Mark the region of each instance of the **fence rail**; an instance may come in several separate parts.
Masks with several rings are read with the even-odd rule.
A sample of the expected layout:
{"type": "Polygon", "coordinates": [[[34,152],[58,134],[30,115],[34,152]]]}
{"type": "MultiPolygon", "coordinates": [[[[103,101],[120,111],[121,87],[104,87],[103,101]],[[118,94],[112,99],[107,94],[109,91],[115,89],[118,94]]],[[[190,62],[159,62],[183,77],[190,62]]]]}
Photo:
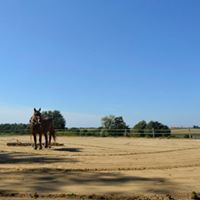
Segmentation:
{"type": "MultiPolygon", "coordinates": [[[[70,136],[96,136],[100,137],[115,136],[138,137],[168,137],[181,138],[185,138],[200,139],[200,129],[174,129],[170,130],[172,131],[151,129],[151,130],[147,129],[140,131],[142,130],[128,129],[119,129],[89,128],[68,128],[64,129],[56,129],[56,133],[57,135],[70,136]]],[[[28,129],[6,130],[0,129],[0,135],[27,135],[31,133],[29,128],[28,129]]]]}

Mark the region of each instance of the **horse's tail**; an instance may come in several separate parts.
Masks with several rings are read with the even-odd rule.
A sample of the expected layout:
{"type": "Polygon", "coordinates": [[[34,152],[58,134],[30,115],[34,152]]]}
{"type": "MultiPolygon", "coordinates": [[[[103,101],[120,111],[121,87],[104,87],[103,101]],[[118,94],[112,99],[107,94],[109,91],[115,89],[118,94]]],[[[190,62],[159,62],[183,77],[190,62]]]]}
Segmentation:
{"type": "Polygon", "coordinates": [[[55,130],[52,130],[50,133],[53,138],[54,142],[56,142],[56,139],[55,130]]]}

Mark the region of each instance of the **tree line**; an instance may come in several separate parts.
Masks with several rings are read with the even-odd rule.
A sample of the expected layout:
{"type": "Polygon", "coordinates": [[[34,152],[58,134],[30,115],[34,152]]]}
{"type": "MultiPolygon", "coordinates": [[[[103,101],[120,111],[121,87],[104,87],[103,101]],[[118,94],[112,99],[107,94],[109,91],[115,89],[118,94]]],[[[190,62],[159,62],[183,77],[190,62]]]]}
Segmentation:
{"type": "Polygon", "coordinates": [[[102,124],[101,131],[102,131],[110,135],[129,135],[132,133],[139,136],[147,136],[145,135],[151,136],[155,136],[153,137],[160,136],[164,136],[162,135],[169,136],[171,132],[171,131],[169,127],[157,121],[151,121],[147,123],[145,120],[139,122],[131,128],[125,123],[122,116],[116,117],[114,115],[110,115],[102,118],[102,124]]]}
{"type": "MultiPolygon", "coordinates": [[[[66,121],[60,111],[56,110],[52,111],[43,111],[42,114],[45,117],[49,118],[53,118],[54,123],[54,127],[57,131],[59,133],[65,135],[77,135],[98,136],[129,136],[132,134],[137,135],[142,137],[147,135],[151,137],[152,136],[164,136],[162,135],[169,136],[171,132],[171,131],[169,127],[157,121],[151,121],[147,123],[145,120],[141,121],[132,127],[129,127],[124,120],[122,116],[118,116],[110,115],[106,116],[101,119],[101,126],[97,128],[75,128],[77,127],[70,128],[66,128],[66,121]]],[[[29,124],[21,124],[23,123],[17,124],[18,123],[11,124],[8,123],[4,124],[0,124],[0,134],[10,133],[17,134],[26,134],[30,133],[30,131],[29,124]]]]}
{"type": "MultiPolygon", "coordinates": [[[[0,124],[0,134],[3,133],[3,134],[5,133],[22,134],[26,134],[30,133],[30,130],[29,123],[25,124],[21,123],[17,124],[18,123],[9,124],[11,123],[7,123],[5,124],[0,124]]],[[[55,129],[65,129],[65,126],[66,122],[63,116],[60,111],[56,110],[52,111],[43,111],[42,114],[44,118],[53,118],[54,126],[55,129]]]]}

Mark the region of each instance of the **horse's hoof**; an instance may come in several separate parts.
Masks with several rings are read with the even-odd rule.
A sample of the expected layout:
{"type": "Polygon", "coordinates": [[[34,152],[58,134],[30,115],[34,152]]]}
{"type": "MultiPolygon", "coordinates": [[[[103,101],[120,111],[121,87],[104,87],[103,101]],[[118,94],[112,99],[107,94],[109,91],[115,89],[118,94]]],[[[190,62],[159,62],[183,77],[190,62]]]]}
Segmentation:
{"type": "Polygon", "coordinates": [[[42,147],[40,147],[39,150],[42,150],[42,147]]]}

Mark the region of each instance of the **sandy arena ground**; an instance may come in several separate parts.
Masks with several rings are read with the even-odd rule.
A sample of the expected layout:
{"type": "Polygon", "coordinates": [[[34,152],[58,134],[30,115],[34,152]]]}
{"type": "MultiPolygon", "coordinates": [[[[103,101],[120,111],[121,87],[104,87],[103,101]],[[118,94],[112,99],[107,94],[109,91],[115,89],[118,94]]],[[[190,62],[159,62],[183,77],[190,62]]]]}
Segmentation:
{"type": "Polygon", "coordinates": [[[191,194],[193,191],[200,192],[200,140],[184,139],[155,139],[133,138],[106,138],[84,137],[58,137],[57,142],[62,143],[66,146],[56,147],[52,147],[51,149],[35,150],[30,146],[24,147],[12,147],[5,145],[9,142],[30,142],[30,136],[12,136],[8,137],[0,137],[0,199],[29,199],[33,198],[44,199],[138,199],[191,199],[191,194]]]}

